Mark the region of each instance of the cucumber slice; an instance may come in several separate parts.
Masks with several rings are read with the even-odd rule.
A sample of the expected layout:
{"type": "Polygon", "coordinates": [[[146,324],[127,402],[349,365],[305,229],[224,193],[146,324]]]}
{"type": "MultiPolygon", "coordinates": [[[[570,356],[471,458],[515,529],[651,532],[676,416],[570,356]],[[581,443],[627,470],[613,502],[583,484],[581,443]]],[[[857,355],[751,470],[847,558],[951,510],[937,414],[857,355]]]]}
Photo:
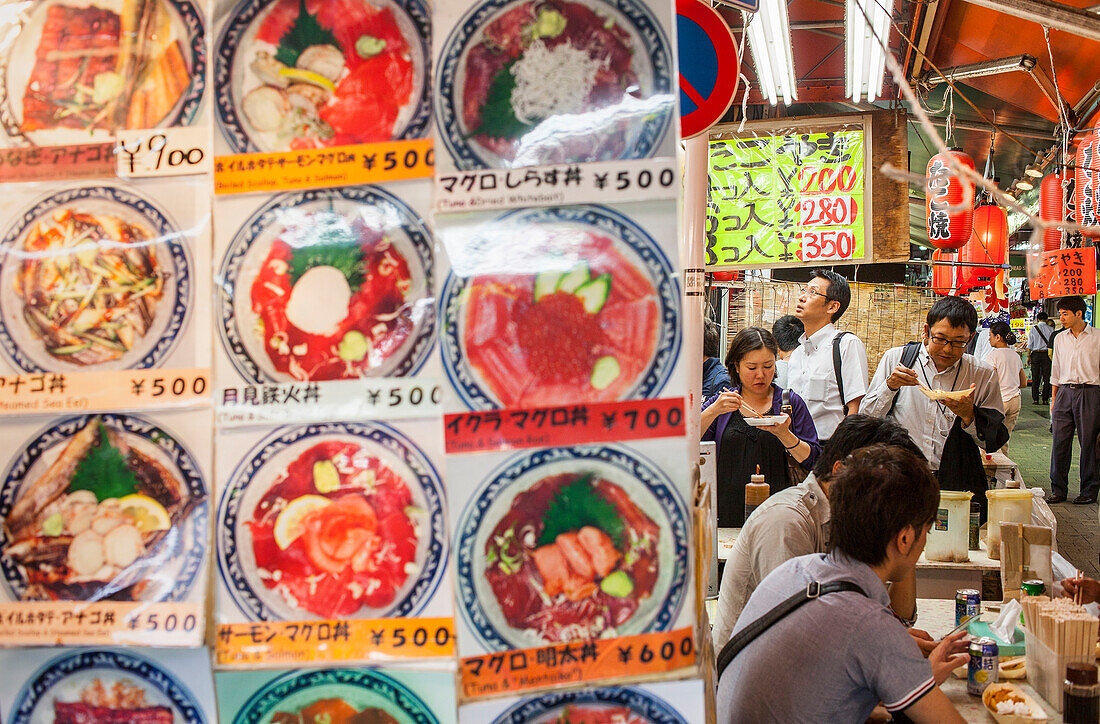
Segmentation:
{"type": "Polygon", "coordinates": [[[542,298],[556,291],[559,284],[564,275],[563,273],[554,271],[547,271],[536,274],[534,289],[534,301],[538,301],[542,298]]]}
{"type": "Polygon", "coordinates": [[[617,360],[614,356],[605,356],[600,358],[594,363],[590,379],[590,383],[593,388],[599,390],[603,390],[616,380],[621,373],[621,367],[617,360]]]}
{"type": "Polygon", "coordinates": [[[581,301],[586,312],[590,314],[596,314],[602,309],[607,300],[610,291],[611,279],[610,273],[606,273],[580,286],[574,293],[581,301]]]}
{"type": "Polygon", "coordinates": [[[581,286],[590,280],[589,268],[587,263],[581,262],[561,278],[555,290],[567,293],[573,293],[581,286]]]}

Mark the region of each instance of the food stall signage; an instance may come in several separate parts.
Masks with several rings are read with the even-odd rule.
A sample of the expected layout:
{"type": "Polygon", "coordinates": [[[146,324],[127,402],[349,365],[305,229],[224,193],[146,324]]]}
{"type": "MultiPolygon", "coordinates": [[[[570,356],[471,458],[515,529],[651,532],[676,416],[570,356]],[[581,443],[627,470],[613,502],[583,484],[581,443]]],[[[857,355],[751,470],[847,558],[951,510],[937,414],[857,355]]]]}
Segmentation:
{"type": "Polygon", "coordinates": [[[692,627],[677,630],[502,652],[462,659],[461,674],[463,695],[471,699],[551,686],[627,676],[641,676],[677,670],[695,664],[695,653],[692,627]]]}
{"type": "Polygon", "coordinates": [[[413,378],[395,378],[383,380],[339,380],[333,381],[273,384],[251,384],[220,389],[217,413],[218,425],[225,427],[244,426],[258,424],[279,424],[321,422],[334,420],[404,419],[437,415],[440,409],[442,389],[434,380],[420,376],[413,378]]]}
{"type": "Polygon", "coordinates": [[[109,142],[71,146],[32,147],[10,148],[0,150],[0,182],[14,182],[68,180],[113,177],[117,171],[114,153],[115,145],[109,142]]]}
{"type": "Polygon", "coordinates": [[[124,178],[140,178],[207,174],[212,170],[209,127],[182,127],[151,131],[119,131],[117,138],[117,145],[114,150],[117,163],[117,176],[124,178]]]}
{"type": "Polygon", "coordinates": [[[133,410],[199,406],[210,403],[209,368],[172,370],[158,369],[60,373],[15,374],[0,375],[0,415],[133,410]]]}
{"type": "Polygon", "coordinates": [[[0,640],[6,646],[33,646],[65,644],[77,645],[201,646],[204,628],[201,603],[161,602],[154,603],[101,601],[97,602],[25,602],[0,604],[0,640]]]}
{"type": "Polygon", "coordinates": [[[479,211],[589,203],[612,203],[676,198],[680,190],[675,158],[651,159],[538,166],[510,169],[483,169],[440,174],[436,178],[435,208],[437,212],[479,211]]]}
{"type": "Polygon", "coordinates": [[[399,619],[315,621],[299,622],[260,622],[218,625],[215,648],[217,665],[229,667],[248,667],[267,664],[285,665],[318,662],[382,661],[397,659],[453,657],[454,653],[453,618],[403,618],[399,619]]]}
{"type": "Polygon", "coordinates": [[[685,432],[682,397],[667,399],[569,405],[558,407],[481,411],[447,415],[445,419],[446,452],[449,454],[523,448],[683,436],[685,432]]]}
{"type": "Polygon", "coordinates": [[[385,182],[430,177],[434,170],[434,147],[432,139],[416,139],[330,148],[272,153],[256,153],[217,157],[214,162],[215,194],[226,194],[275,191],[309,188],[324,188],[385,182]]]}
{"type": "Polygon", "coordinates": [[[1035,263],[1037,268],[1030,280],[1030,292],[1032,300],[1074,295],[1092,295],[1096,293],[1097,287],[1096,273],[1097,269],[1095,247],[1084,247],[1073,249],[1062,249],[1043,253],[1033,262],[1029,261],[1029,271],[1035,263]]]}
{"type": "Polygon", "coordinates": [[[808,264],[820,262],[866,259],[865,137],[862,128],[835,131],[714,139],[710,144],[709,189],[706,237],[706,265],[765,266],[808,264]]]}

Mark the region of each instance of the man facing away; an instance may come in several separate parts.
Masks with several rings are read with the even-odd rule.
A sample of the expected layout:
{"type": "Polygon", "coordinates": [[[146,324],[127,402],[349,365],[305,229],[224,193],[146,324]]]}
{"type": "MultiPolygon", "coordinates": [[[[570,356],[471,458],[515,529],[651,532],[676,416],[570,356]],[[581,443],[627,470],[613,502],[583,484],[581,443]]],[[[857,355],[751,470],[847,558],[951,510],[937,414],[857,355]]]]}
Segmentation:
{"type": "MultiPolygon", "coordinates": [[[[830,517],[829,492],[832,478],[843,468],[843,461],[855,450],[874,444],[892,444],[923,457],[904,429],[890,421],[854,413],[842,421],[804,482],[771,495],[745,522],[725,563],[712,635],[715,649],[719,651],[728,640],[746,602],[763,579],[773,570],[788,560],[803,555],[826,552],[830,517]]],[[[897,615],[908,622],[915,619],[915,580],[890,587],[891,607],[897,615]]]]}
{"type": "Polygon", "coordinates": [[[724,722],[864,722],[880,701],[889,712],[903,712],[914,722],[958,723],[964,721],[938,686],[967,655],[949,655],[963,632],[947,638],[927,658],[891,611],[886,583],[913,577],[939,505],[939,489],[926,464],[911,452],[894,446],[874,445],[851,454],[834,480],[829,494],[833,513],[828,553],[797,557],[776,568],[752,594],[734,631],[734,638],[796,594],[812,590],[812,583],[850,582],[859,589],[820,594],[784,616],[743,647],[720,675],[717,696],[718,720],[724,722]]]}
{"type": "Polygon", "coordinates": [[[778,347],[778,354],[775,366],[775,384],[782,389],[788,389],[788,361],[794,350],[800,346],[800,339],[805,330],[801,321],[793,315],[784,315],[773,323],[772,332],[778,347]]]}
{"type": "Polygon", "coordinates": [[[1077,504],[1095,504],[1100,483],[1097,456],[1097,436],[1100,432],[1100,333],[1084,322],[1085,304],[1081,297],[1062,297],[1056,304],[1061,322],[1066,330],[1055,337],[1051,377],[1052,393],[1051,415],[1053,439],[1050,474],[1051,492],[1046,498],[1049,503],[1065,502],[1068,494],[1068,475],[1072,452],[1072,438],[1076,430],[1081,448],[1080,471],[1080,494],[1072,501],[1077,504]]]}
{"type": "Polygon", "coordinates": [[[847,280],[842,276],[829,270],[815,269],[810,280],[802,290],[797,302],[795,316],[802,321],[805,331],[788,362],[788,387],[803,398],[814,421],[820,441],[825,444],[846,414],[856,412],[867,389],[868,369],[866,350],[862,341],[852,333],[838,331],[834,325],[842,316],[850,304],[851,293],[847,280]]]}
{"type": "Polygon", "coordinates": [[[1048,320],[1048,315],[1044,312],[1039,312],[1035,323],[1031,328],[1028,335],[1027,346],[1029,353],[1029,361],[1032,377],[1031,391],[1034,404],[1049,404],[1051,397],[1051,358],[1050,351],[1053,345],[1054,329],[1048,320]]]}

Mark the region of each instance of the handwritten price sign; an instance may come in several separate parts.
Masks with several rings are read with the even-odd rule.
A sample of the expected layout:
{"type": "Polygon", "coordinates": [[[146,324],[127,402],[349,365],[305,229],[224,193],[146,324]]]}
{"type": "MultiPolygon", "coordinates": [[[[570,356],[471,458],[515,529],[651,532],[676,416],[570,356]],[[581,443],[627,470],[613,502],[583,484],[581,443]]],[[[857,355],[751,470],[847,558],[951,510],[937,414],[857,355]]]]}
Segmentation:
{"type": "Polygon", "coordinates": [[[1095,249],[1091,247],[1073,249],[1063,249],[1044,253],[1039,257],[1036,272],[1032,275],[1034,259],[1029,257],[1030,292],[1033,299],[1041,299],[1065,296],[1093,295],[1097,291],[1096,275],[1097,267],[1095,249]]]}
{"type": "Polygon", "coordinates": [[[118,134],[116,151],[117,175],[124,178],[138,178],[189,175],[209,172],[212,168],[211,155],[205,150],[209,145],[209,129],[202,127],[181,127],[155,132],[147,131],[123,131],[118,134]]]}

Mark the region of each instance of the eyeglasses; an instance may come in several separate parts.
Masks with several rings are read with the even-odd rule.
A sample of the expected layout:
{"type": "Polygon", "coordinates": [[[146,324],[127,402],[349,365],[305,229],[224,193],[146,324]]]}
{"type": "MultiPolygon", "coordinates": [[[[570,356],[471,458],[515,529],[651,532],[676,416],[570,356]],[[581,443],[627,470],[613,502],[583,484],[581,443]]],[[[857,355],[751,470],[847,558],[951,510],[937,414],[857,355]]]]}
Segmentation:
{"type": "Polygon", "coordinates": [[[825,293],[823,293],[812,287],[808,286],[804,286],[800,291],[800,296],[808,296],[813,295],[825,297],[827,300],[829,296],[825,293]]]}
{"type": "Polygon", "coordinates": [[[930,337],[931,343],[941,347],[946,346],[950,346],[955,349],[964,349],[969,342],[969,340],[959,341],[949,340],[943,337],[936,335],[930,337]]]}

